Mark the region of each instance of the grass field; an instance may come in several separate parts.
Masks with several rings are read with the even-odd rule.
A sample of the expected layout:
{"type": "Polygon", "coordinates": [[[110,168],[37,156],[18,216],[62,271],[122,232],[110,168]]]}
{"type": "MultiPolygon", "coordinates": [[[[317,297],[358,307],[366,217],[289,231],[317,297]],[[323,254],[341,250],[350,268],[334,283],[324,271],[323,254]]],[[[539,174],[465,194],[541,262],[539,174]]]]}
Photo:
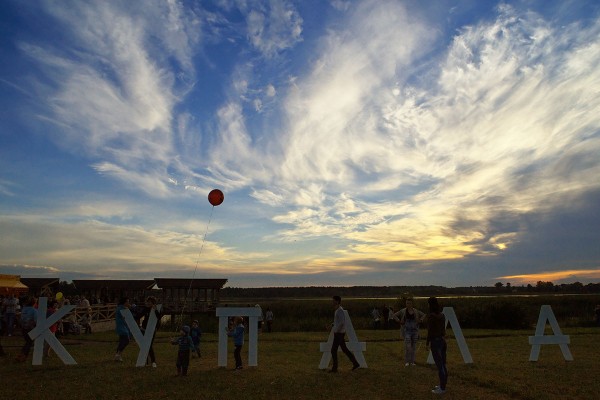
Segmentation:
{"type": "MultiPolygon", "coordinates": [[[[262,333],[259,337],[258,367],[247,367],[241,371],[233,371],[232,353],[227,369],[217,367],[217,339],[215,334],[204,334],[202,345],[202,359],[191,358],[189,375],[184,378],[175,377],[176,347],[169,344],[169,332],[159,332],[155,344],[158,368],[135,368],[138,348],[133,341],[125,351],[123,364],[112,361],[117,337],[110,332],[70,337],[62,342],[77,362],[77,366],[64,366],[56,355],[44,360],[44,366],[31,366],[31,356],[26,364],[13,361],[22,341],[21,337],[1,338],[7,356],[0,359],[0,399],[53,399],[362,399],[428,399],[437,397],[429,392],[438,381],[435,367],[424,364],[427,356],[423,342],[417,354],[419,364],[415,367],[404,368],[402,359],[403,349],[396,330],[382,331],[358,330],[358,339],[367,342],[366,360],[370,368],[349,372],[350,362],[340,353],[340,372],[334,375],[318,369],[320,358],[319,343],[327,340],[328,332],[286,333],[262,333]]],[[[464,364],[455,341],[451,337],[448,350],[449,384],[444,399],[597,399],[600,392],[600,328],[567,328],[562,331],[570,336],[574,362],[565,362],[557,345],[542,346],[539,362],[528,362],[530,349],[528,338],[534,331],[463,330],[475,363],[468,365],[464,364]]],[[[245,347],[244,360],[246,364],[247,351],[245,347]]]]}

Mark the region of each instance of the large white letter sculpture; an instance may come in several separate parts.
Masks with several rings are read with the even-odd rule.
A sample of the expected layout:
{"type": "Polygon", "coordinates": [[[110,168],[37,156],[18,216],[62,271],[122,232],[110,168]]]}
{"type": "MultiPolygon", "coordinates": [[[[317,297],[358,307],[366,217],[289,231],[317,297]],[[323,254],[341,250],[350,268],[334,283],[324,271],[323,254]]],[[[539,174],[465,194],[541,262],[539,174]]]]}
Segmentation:
{"type": "Polygon", "coordinates": [[[216,310],[216,316],[219,317],[219,330],[218,336],[219,340],[218,347],[218,367],[227,367],[227,348],[228,338],[227,334],[228,322],[228,317],[233,317],[238,316],[242,317],[247,316],[249,317],[249,340],[248,366],[257,366],[258,332],[258,319],[261,314],[261,309],[256,307],[243,307],[239,308],[219,307],[216,310]]]}
{"type": "MultiPolygon", "coordinates": [[[[455,312],[452,307],[444,307],[442,312],[445,316],[445,326],[447,327],[449,322],[451,326],[462,356],[465,363],[474,363],[472,358],[468,347],[457,318],[455,312]]],[[[434,360],[431,351],[430,351],[428,356],[427,363],[430,364],[434,364],[434,360]]]]}
{"type": "MultiPolygon", "coordinates": [[[[149,313],[149,319],[145,333],[143,335],[131,312],[129,309],[123,309],[121,313],[134,338],[140,349],[136,364],[137,367],[144,367],[147,359],[158,320],[154,312],[149,313]]],[[[159,304],[156,307],[159,313],[163,305],[159,304]]]]}
{"type": "MultiPolygon", "coordinates": [[[[346,332],[349,338],[349,342],[347,342],[347,348],[353,352],[361,368],[368,368],[367,364],[362,351],[366,351],[366,342],[359,342],[347,310],[344,310],[346,325],[346,332]]],[[[326,343],[320,342],[320,350],[323,354],[320,362],[319,369],[326,369],[331,361],[331,352],[334,336],[333,328],[332,328],[326,343]]],[[[337,348],[339,352],[341,349],[337,348]]]]}
{"type": "Polygon", "coordinates": [[[42,365],[44,342],[48,342],[49,345],[64,363],[68,365],[73,365],[78,364],[67,351],[56,337],[50,332],[49,328],[76,307],[73,305],[63,306],[46,319],[47,309],[47,297],[41,297],[38,299],[37,322],[35,328],[29,332],[30,338],[35,341],[34,346],[32,365],[42,365]]]}
{"type": "Polygon", "coordinates": [[[529,336],[529,344],[532,345],[529,361],[538,361],[541,345],[550,344],[557,344],[559,345],[564,358],[567,361],[573,361],[573,357],[569,349],[570,337],[567,335],[563,335],[550,305],[542,305],[540,311],[538,322],[536,328],[535,336],[529,336]],[[544,335],[546,321],[549,322],[553,332],[553,335],[544,335]]]}

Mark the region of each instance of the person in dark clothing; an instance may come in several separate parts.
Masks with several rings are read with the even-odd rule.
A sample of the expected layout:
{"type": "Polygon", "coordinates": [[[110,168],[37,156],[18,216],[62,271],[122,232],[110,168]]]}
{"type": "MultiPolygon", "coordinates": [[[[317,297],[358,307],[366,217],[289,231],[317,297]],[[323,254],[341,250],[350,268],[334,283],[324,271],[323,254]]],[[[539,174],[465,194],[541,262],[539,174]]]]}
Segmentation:
{"type": "Polygon", "coordinates": [[[434,359],[438,372],[440,384],[433,389],[431,393],[438,394],[445,394],[448,377],[448,371],[446,365],[446,357],[447,345],[445,337],[445,332],[446,320],[436,297],[431,297],[428,299],[429,309],[429,313],[426,317],[428,332],[426,343],[427,349],[431,348],[432,355],[434,359]]]}
{"type": "Polygon", "coordinates": [[[236,370],[240,370],[243,368],[242,364],[241,353],[242,347],[244,343],[244,335],[245,329],[242,317],[234,317],[234,326],[231,330],[227,331],[227,335],[234,339],[234,344],[235,348],[234,353],[234,357],[236,366],[236,370]]]}
{"type": "Polygon", "coordinates": [[[24,340],[24,344],[22,348],[21,353],[17,358],[17,361],[25,361],[34,342],[29,335],[29,332],[36,327],[37,319],[37,310],[34,306],[36,303],[36,299],[33,297],[27,299],[24,302],[25,305],[21,311],[21,315],[20,320],[21,328],[24,340]]]}
{"type": "Polygon", "coordinates": [[[141,325],[142,331],[145,334],[150,317],[151,314],[154,313],[157,319],[157,324],[155,330],[151,333],[152,337],[151,344],[149,349],[148,358],[151,363],[152,367],[156,368],[157,367],[155,355],[153,348],[153,342],[155,333],[158,328],[158,324],[161,317],[156,307],[156,298],[150,295],[146,300],[142,323],[141,325]]]}
{"type": "Polygon", "coordinates": [[[130,305],[129,299],[128,297],[124,297],[120,299],[115,312],[115,330],[119,338],[119,341],[114,359],[119,362],[123,362],[122,355],[123,351],[130,341],[130,337],[131,333],[125,321],[125,319],[121,312],[124,310],[129,309],[130,305]]]}
{"type": "Polygon", "coordinates": [[[178,345],[178,353],[176,365],[177,369],[177,376],[183,377],[187,375],[189,364],[190,356],[190,352],[194,350],[194,347],[192,339],[189,335],[190,331],[190,327],[186,325],[181,328],[180,333],[180,337],[172,340],[171,343],[174,345],[178,345]]]}
{"type": "Polygon", "coordinates": [[[337,373],[338,365],[338,359],[337,355],[338,349],[340,346],[342,350],[353,364],[353,371],[360,366],[354,355],[347,347],[345,341],[346,325],[344,309],[341,306],[341,296],[333,296],[333,302],[335,310],[333,327],[334,337],[331,352],[333,363],[332,368],[330,372],[337,373]]]}
{"type": "Polygon", "coordinates": [[[194,320],[191,327],[190,332],[190,337],[192,338],[194,345],[195,349],[195,353],[199,358],[201,357],[200,346],[200,341],[202,334],[202,332],[199,326],[199,322],[198,320],[194,320]]]}

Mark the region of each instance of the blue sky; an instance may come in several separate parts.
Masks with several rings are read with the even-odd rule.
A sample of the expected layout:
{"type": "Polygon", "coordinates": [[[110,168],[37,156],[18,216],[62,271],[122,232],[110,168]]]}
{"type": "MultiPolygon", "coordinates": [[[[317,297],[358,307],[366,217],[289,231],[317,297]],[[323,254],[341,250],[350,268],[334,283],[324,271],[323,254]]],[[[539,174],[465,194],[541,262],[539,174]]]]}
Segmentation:
{"type": "Polygon", "coordinates": [[[7,1],[0,12],[0,272],[32,277],[58,276],[62,279],[228,278],[230,286],[375,285],[490,285],[500,280],[514,285],[538,282],[598,282],[600,275],[600,3],[596,1],[284,1],[7,1]],[[225,203],[213,208],[206,197],[213,187],[225,192],[225,203]]]}

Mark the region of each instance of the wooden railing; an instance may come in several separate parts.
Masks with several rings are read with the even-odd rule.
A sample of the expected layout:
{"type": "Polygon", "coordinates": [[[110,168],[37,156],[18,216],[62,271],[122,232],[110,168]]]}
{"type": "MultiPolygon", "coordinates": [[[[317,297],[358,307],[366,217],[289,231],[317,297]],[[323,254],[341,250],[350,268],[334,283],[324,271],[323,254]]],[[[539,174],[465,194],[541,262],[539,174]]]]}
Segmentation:
{"type": "MultiPolygon", "coordinates": [[[[77,323],[81,323],[82,320],[87,314],[90,318],[90,323],[106,322],[115,320],[116,307],[116,303],[107,303],[109,304],[92,305],[88,308],[84,307],[77,307],[72,311],[65,315],[64,319],[71,319],[75,316],[77,323]]],[[[202,302],[195,302],[179,300],[170,300],[160,301],[159,299],[159,303],[162,304],[162,314],[177,314],[182,312],[182,308],[185,314],[210,312],[215,310],[215,305],[202,302]]]]}
{"type": "Polygon", "coordinates": [[[68,319],[73,317],[74,315],[79,324],[83,318],[88,315],[90,319],[90,323],[111,321],[115,319],[116,304],[112,303],[107,304],[93,305],[88,308],[86,307],[77,307],[69,313],[65,315],[64,319],[68,319]]]}

